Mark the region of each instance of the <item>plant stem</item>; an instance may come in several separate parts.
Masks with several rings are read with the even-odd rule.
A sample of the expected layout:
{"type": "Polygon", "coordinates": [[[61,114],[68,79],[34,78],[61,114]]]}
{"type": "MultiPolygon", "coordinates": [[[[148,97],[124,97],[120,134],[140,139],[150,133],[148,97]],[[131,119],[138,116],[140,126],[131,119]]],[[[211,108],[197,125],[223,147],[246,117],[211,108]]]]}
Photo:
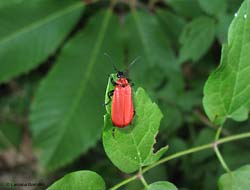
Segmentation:
{"type": "Polygon", "coordinates": [[[223,126],[220,126],[217,130],[215,137],[214,150],[218,159],[220,162],[222,166],[225,170],[228,174],[229,173],[231,172],[223,157],[218,148],[218,146],[216,142],[219,140],[220,136],[220,135],[222,131],[223,126]]]}
{"type": "Polygon", "coordinates": [[[194,110],[193,112],[196,117],[204,124],[209,127],[214,129],[217,127],[213,125],[208,118],[204,115],[198,110],[194,110]]]}
{"type": "Polygon", "coordinates": [[[117,184],[108,190],[115,190],[124,185],[129,183],[130,182],[136,180],[134,179],[138,179],[137,175],[133,175],[135,176],[132,176],[121,182],[117,184]]]}
{"type": "Polygon", "coordinates": [[[228,174],[229,173],[231,172],[231,171],[227,165],[225,161],[218,148],[216,144],[214,147],[215,154],[216,152],[217,157],[220,162],[222,166],[228,174]]]}
{"type": "Polygon", "coordinates": [[[149,166],[145,167],[142,171],[142,173],[144,173],[153,168],[161,164],[170,160],[172,160],[179,157],[190,154],[196,152],[202,151],[203,150],[208,149],[213,147],[213,144],[207,144],[193,148],[178,152],[162,159],[155,163],[149,166]]]}
{"type": "MultiPolygon", "coordinates": [[[[177,158],[193,153],[201,151],[206,149],[213,148],[218,145],[221,144],[228,143],[226,142],[231,142],[242,139],[246,138],[250,138],[250,132],[245,132],[247,133],[242,133],[237,135],[233,135],[228,137],[222,138],[214,142],[196,147],[187,150],[181,151],[166,157],[151,165],[144,168],[141,172],[142,174],[155,167],[161,164],[174,159],[177,158]]],[[[115,190],[124,185],[138,178],[138,177],[137,173],[136,175],[130,177],[112,187],[110,190],[115,190]]]]}
{"type": "Polygon", "coordinates": [[[148,185],[143,175],[141,173],[140,179],[145,188],[149,187],[148,186],[148,185]]]}
{"type": "Polygon", "coordinates": [[[219,126],[221,127],[218,127],[217,132],[216,130],[215,141],[219,140],[220,136],[220,135],[222,131],[223,126],[219,126]]]}
{"type": "MultiPolygon", "coordinates": [[[[193,112],[196,117],[205,125],[215,130],[217,129],[217,127],[211,123],[209,119],[198,110],[194,110],[194,112],[193,112]]],[[[222,134],[226,136],[229,136],[230,134],[230,132],[223,128],[221,131],[222,134]]]]}
{"type": "Polygon", "coordinates": [[[140,166],[140,169],[138,175],[137,174],[138,177],[141,181],[145,188],[149,187],[148,186],[148,184],[145,179],[142,172],[142,168],[140,166]]]}

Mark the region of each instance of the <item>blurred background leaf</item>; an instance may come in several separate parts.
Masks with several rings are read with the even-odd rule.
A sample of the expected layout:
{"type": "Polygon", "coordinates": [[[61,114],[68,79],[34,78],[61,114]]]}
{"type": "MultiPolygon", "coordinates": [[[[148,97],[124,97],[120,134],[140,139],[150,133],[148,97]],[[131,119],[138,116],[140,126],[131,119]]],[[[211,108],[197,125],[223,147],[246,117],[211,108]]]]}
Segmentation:
{"type": "Polygon", "coordinates": [[[186,25],[179,39],[182,46],[180,50],[179,61],[181,63],[190,59],[195,62],[199,60],[207,51],[211,46],[214,40],[215,34],[215,22],[212,18],[206,17],[202,16],[204,17],[199,17],[195,19],[190,23],[186,25]]]}
{"type": "Polygon", "coordinates": [[[0,7],[4,7],[9,6],[16,4],[22,3],[24,0],[9,0],[7,1],[1,1],[0,3],[0,7]]]}
{"type": "Polygon", "coordinates": [[[0,149],[2,149],[9,148],[13,146],[17,148],[21,141],[21,128],[13,123],[9,122],[10,123],[3,123],[1,124],[0,133],[0,141],[1,139],[0,145],[0,149]]]}
{"type": "Polygon", "coordinates": [[[127,15],[125,19],[124,29],[125,33],[125,46],[127,49],[129,63],[138,56],[141,57],[133,67],[131,70],[131,78],[135,81],[136,85],[140,86],[143,84],[144,87],[150,91],[153,91],[153,89],[157,88],[155,81],[159,81],[162,80],[162,77],[165,77],[166,73],[171,73],[179,69],[176,63],[176,59],[173,51],[170,47],[169,41],[164,34],[162,29],[155,15],[150,15],[145,12],[141,11],[133,11],[127,15]],[[151,74],[155,71],[156,70],[155,74],[151,74]]]}
{"type": "Polygon", "coordinates": [[[110,68],[103,54],[106,51],[114,53],[114,55],[122,57],[120,46],[116,42],[119,28],[117,18],[109,11],[105,11],[94,16],[88,24],[83,32],[76,36],[65,45],[56,64],[41,85],[37,94],[32,108],[31,119],[31,125],[36,147],[41,151],[40,159],[41,163],[49,169],[54,169],[68,163],[91,147],[93,147],[99,138],[102,127],[103,103],[103,96],[105,91],[103,87],[106,81],[110,68]],[[112,33],[112,38],[108,35],[112,33]],[[103,78],[98,81],[98,77],[103,78]]]}
{"type": "Polygon", "coordinates": [[[203,0],[199,0],[200,5],[201,7],[206,13],[217,16],[219,14],[226,11],[227,5],[227,0],[209,0],[211,1],[203,0]]]}
{"type": "Polygon", "coordinates": [[[164,9],[158,9],[156,13],[157,16],[161,25],[163,28],[164,32],[166,32],[166,36],[167,36],[171,43],[175,48],[178,47],[178,39],[186,23],[185,19],[179,15],[176,14],[171,12],[172,11],[167,11],[164,9]]]}
{"type": "Polygon", "coordinates": [[[175,12],[185,17],[190,18],[196,17],[202,14],[202,11],[199,5],[199,4],[198,0],[165,0],[165,1],[168,5],[172,7],[175,12]]]}
{"type": "Polygon", "coordinates": [[[76,23],[83,9],[84,5],[83,3],[76,1],[38,0],[40,1],[23,1],[19,4],[12,0],[13,4],[0,7],[0,23],[1,27],[0,32],[0,82],[7,81],[9,79],[36,67],[39,64],[46,60],[48,56],[54,53],[55,51],[72,29],[72,28],[76,23]]]}

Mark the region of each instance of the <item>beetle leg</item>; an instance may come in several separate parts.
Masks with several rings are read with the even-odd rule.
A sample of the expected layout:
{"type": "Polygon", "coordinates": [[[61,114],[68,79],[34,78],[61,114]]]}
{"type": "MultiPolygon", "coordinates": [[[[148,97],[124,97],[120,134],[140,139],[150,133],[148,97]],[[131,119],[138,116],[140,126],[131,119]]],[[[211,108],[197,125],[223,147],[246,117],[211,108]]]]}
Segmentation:
{"type": "Polygon", "coordinates": [[[118,85],[114,80],[112,76],[111,78],[111,82],[113,85],[114,86],[118,85]]]}
{"type": "Polygon", "coordinates": [[[108,102],[104,103],[105,106],[109,104],[111,101],[111,97],[113,96],[114,90],[112,90],[108,92],[108,98],[109,98],[108,102]]]}
{"type": "Polygon", "coordinates": [[[128,82],[132,88],[134,85],[134,84],[131,79],[128,79],[127,77],[128,82]]]}
{"type": "Polygon", "coordinates": [[[134,113],[132,122],[130,124],[133,129],[135,125],[134,124],[134,118],[136,114],[136,111],[134,109],[133,113],[134,113]]]}
{"type": "Polygon", "coordinates": [[[112,131],[112,135],[114,139],[115,137],[115,129],[117,128],[113,128],[112,131]]]}

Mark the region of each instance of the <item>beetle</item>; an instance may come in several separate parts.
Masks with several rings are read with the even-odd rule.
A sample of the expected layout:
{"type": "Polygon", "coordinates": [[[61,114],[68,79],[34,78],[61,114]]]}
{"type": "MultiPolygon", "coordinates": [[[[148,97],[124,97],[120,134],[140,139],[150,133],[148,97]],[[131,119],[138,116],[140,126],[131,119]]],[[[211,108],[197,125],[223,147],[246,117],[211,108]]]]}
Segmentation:
{"type": "MultiPolygon", "coordinates": [[[[131,81],[127,76],[129,68],[137,61],[139,57],[137,57],[127,68],[125,71],[119,71],[113,63],[113,67],[116,72],[117,78],[119,78],[115,81],[113,77],[110,77],[110,80],[114,87],[114,90],[109,91],[107,95],[109,99],[107,103],[104,104],[107,105],[111,102],[112,99],[111,113],[111,117],[113,125],[119,128],[123,128],[129,125],[132,121],[135,114],[134,106],[132,96],[132,89],[133,83],[131,83],[131,81]]],[[[104,54],[107,56],[112,60],[111,58],[108,54],[104,54]]]]}

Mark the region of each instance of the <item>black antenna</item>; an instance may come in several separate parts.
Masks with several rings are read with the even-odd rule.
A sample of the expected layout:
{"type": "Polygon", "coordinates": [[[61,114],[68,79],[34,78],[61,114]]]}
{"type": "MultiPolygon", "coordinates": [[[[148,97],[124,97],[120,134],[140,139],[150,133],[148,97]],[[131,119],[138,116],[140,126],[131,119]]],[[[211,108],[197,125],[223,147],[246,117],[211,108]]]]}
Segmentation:
{"type": "Polygon", "coordinates": [[[110,62],[112,65],[115,71],[118,72],[119,71],[116,66],[115,67],[114,61],[111,56],[107,53],[104,53],[104,55],[108,57],[110,61],[110,62]]]}
{"type": "Polygon", "coordinates": [[[141,57],[139,56],[137,57],[129,64],[124,73],[127,75],[128,72],[132,65],[138,61],[141,57]]]}

